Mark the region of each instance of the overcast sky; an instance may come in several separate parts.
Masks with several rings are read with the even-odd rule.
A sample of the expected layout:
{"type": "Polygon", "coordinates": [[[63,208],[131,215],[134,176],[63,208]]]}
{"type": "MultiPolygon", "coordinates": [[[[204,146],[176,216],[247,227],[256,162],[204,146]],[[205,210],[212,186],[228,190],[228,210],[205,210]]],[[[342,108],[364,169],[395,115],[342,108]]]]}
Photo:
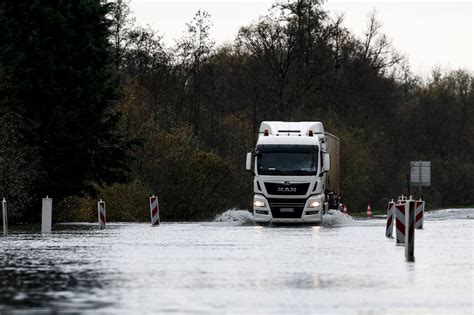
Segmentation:
{"type": "MultiPolygon", "coordinates": [[[[326,1],[324,7],[332,13],[343,13],[345,17],[345,26],[361,37],[367,25],[367,14],[376,8],[378,18],[383,24],[383,30],[393,42],[393,46],[402,53],[406,55],[414,71],[419,74],[427,75],[435,64],[445,69],[463,68],[473,70],[474,64],[474,26],[473,22],[474,6],[472,1],[457,2],[453,1],[413,1],[401,0],[397,1],[389,0],[372,2],[344,0],[326,1]]],[[[247,25],[266,13],[275,0],[175,0],[171,1],[157,0],[132,0],[131,6],[138,24],[144,26],[149,25],[160,33],[168,45],[172,45],[176,39],[181,37],[186,28],[185,23],[191,21],[198,8],[211,13],[213,25],[211,32],[212,36],[217,43],[232,42],[235,37],[240,26],[247,25]]]]}

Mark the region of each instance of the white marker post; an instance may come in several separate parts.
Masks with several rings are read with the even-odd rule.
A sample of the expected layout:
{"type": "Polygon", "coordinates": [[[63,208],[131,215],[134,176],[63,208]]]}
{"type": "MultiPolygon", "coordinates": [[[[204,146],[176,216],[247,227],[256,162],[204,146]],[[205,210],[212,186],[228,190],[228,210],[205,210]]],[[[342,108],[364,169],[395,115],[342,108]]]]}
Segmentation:
{"type": "Polygon", "coordinates": [[[104,202],[101,198],[100,201],[98,203],[98,219],[99,229],[105,229],[106,225],[106,209],[105,200],[104,202]]]}
{"type": "Polygon", "coordinates": [[[42,218],[41,233],[51,233],[52,219],[52,198],[47,197],[42,199],[42,218]]]}
{"type": "Polygon", "coordinates": [[[160,224],[159,211],[158,197],[157,197],[153,195],[149,199],[150,208],[151,218],[151,225],[153,226],[157,226],[160,224]]]}
{"type": "Polygon", "coordinates": [[[405,256],[407,261],[411,262],[415,262],[414,253],[415,231],[415,200],[409,200],[407,204],[406,210],[405,221],[405,256]]]}
{"type": "Polygon", "coordinates": [[[3,233],[4,237],[7,237],[8,235],[8,227],[7,210],[7,202],[5,198],[3,198],[2,205],[2,209],[3,227],[3,233]]]}
{"type": "Polygon", "coordinates": [[[391,238],[393,233],[393,225],[395,214],[395,203],[392,198],[392,200],[388,203],[387,215],[386,232],[386,237],[391,238]]]}

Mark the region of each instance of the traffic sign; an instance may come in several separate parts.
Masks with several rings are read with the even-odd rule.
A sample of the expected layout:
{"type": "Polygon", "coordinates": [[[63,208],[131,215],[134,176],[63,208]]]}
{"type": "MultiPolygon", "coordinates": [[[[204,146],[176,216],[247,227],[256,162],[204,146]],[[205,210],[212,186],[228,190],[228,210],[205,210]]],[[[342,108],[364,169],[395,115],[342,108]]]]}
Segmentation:
{"type": "Polygon", "coordinates": [[[411,163],[410,174],[410,183],[416,186],[430,186],[431,184],[431,162],[429,161],[412,161],[411,163]]]}

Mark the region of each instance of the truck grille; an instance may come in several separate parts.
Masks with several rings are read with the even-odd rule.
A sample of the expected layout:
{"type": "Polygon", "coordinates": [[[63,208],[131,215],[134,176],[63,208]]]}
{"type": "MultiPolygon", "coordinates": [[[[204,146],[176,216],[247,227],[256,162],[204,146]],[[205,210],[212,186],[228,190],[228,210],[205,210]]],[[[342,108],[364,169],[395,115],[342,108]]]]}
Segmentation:
{"type": "Polygon", "coordinates": [[[305,199],[268,199],[269,204],[272,214],[273,218],[301,218],[302,214],[306,201],[305,199]]]}
{"type": "Polygon", "coordinates": [[[266,191],[267,189],[268,194],[275,195],[306,195],[307,192],[310,184],[308,183],[296,183],[290,184],[274,183],[270,183],[266,182],[265,185],[266,191]]]}

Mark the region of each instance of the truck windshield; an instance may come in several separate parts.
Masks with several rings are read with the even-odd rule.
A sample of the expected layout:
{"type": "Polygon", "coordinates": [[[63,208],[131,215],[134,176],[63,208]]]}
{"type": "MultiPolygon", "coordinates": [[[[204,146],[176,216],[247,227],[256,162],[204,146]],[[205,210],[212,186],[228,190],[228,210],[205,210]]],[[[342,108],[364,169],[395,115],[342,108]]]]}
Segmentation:
{"type": "Polygon", "coordinates": [[[257,157],[257,167],[259,175],[316,175],[318,167],[318,154],[319,150],[318,146],[310,145],[261,145],[257,147],[256,155],[257,157]]]}

